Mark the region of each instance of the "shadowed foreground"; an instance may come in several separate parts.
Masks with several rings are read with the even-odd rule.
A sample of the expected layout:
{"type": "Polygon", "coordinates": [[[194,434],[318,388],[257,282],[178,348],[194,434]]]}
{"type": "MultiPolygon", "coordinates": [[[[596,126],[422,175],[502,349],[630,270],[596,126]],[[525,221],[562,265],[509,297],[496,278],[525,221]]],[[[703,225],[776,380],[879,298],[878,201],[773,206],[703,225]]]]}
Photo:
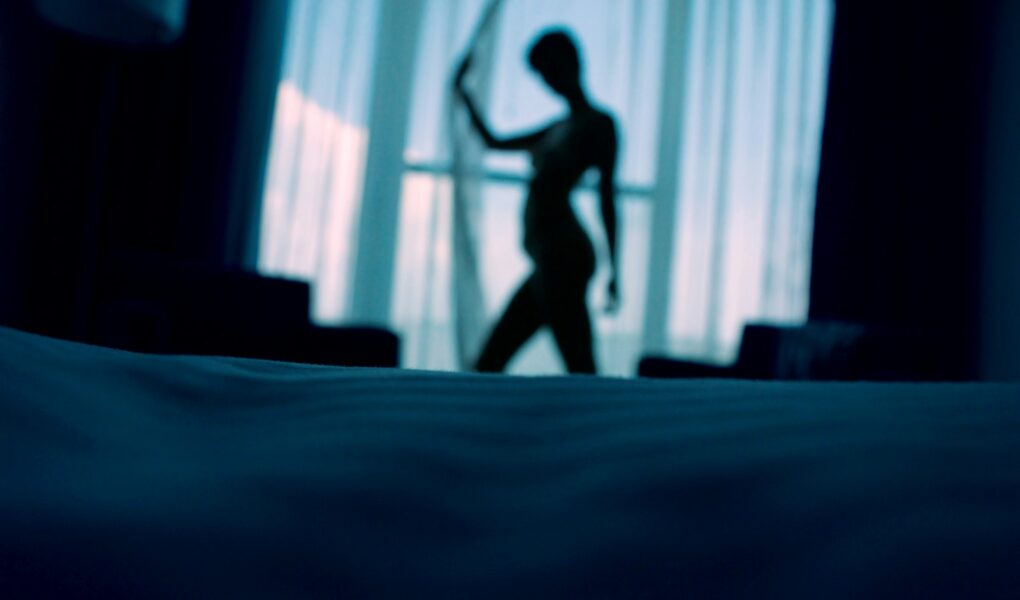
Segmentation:
{"type": "Polygon", "coordinates": [[[19,592],[148,596],[415,596],[504,597],[582,595],[821,597],[978,595],[1007,596],[1020,587],[1020,387],[982,385],[876,385],[629,381],[585,377],[532,379],[316,367],[235,359],[145,356],[60,342],[0,328],[0,589],[19,592]]]}

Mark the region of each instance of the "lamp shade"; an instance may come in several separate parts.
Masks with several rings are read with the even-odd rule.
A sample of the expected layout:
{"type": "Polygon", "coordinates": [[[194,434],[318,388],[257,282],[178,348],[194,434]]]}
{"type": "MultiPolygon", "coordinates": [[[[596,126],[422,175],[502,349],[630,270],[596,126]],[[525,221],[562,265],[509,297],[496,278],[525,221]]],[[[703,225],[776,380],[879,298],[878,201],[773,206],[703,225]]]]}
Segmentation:
{"type": "Polygon", "coordinates": [[[135,45],[149,45],[169,43],[179,38],[184,29],[188,0],[35,0],[36,9],[46,20],[59,27],[90,37],[108,42],[135,45]]]}

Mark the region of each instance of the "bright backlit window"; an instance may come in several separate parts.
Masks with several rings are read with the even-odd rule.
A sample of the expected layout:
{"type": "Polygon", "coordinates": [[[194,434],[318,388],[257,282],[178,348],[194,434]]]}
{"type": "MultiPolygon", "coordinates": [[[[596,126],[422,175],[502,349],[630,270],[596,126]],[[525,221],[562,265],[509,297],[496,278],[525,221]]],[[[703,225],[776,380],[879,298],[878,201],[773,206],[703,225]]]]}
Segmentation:
{"type": "MultiPolygon", "coordinates": [[[[749,320],[797,321],[806,317],[811,228],[833,6],[829,0],[506,0],[497,26],[487,113],[494,130],[505,133],[531,129],[563,114],[565,109],[528,70],[524,55],[533,36],[549,25],[568,25],[581,43],[590,95],[617,116],[622,140],[619,175],[621,311],[611,316],[602,313],[605,270],[597,275],[590,292],[601,372],[630,376],[643,351],[667,352],[721,362],[733,357],[742,325],[749,320]],[[675,137],[677,163],[662,164],[663,148],[675,137]],[[675,122],[680,132],[663,138],[663,123],[675,122]],[[656,243],[669,251],[652,255],[656,243]]],[[[284,72],[279,91],[263,218],[260,270],[315,283],[314,319],[335,324],[351,318],[353,265],[367,236],[358,235],[362,196],[375,79],[381,66],[375,63],[377,33],[385,29],[386,4],[420,0],[295,0],[292,4],[284,72]]],[[[445,105],[452,70],[483,6],[482,0],[429,0],[420,4],[421,19],[409,78],[412,82],[402,164],[391,165],[403,191],[391,220],[396,242],[384,270],[394,277],[387,323],[401,334],[405,367],[449,369],[456,365],[452,334],[449,145],[444,143],[445,105]]],[[[530,167],[525,155],[489,153],[484,162],[486,181],[478,235],[486,313],[495,318],[530,267],[521,247],[520,219],[530,167]]],[[[561,372],[549,335],[540,335],[510,367],[514,373],[561,372]]],[[[594,191],[585,186],[574,194],[573,205],[601,251],[604,247],[594,191]]]]}

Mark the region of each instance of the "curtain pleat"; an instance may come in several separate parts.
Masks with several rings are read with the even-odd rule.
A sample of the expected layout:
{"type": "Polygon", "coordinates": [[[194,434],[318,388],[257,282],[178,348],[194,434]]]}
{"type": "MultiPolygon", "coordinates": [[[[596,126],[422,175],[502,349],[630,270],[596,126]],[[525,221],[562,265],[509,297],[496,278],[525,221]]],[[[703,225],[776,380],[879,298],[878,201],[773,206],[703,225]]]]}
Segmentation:
{"type": "Polygon", "coordinates": [[[721,0],[716,3],[721,9],[718,50],[722,56],[718,59],[724,66],[720,74],[721,88],[719,97],[717,154],[714,172],[715,183],[710,224],[712,235],[712,244],[709,249],[706,326],[706,351],[710,354],[716,354],[720,338],[721,320],[725,291],[725,278],[727,274],[724,268],[728,246],[727,232],[730,206],[731,180],[734,168],[733,154],[735,127],[736,82],[739,53],[737,30],[738,22],[737,0],[721,0]]]}
{"type": "MultiPolygon", "coordinates": [[[[333,203],[329,202],[334,179],[337,175],[337,155],[342,151],[339,136],[334,134],[328,138],[325,160],[326,169],[319,193],[316,195],[318,231],[312,239],[314,263],[313,273],[316,280],[323,277],[324,256],[328,253],[324,247],[329,233],[333,203]]],[[[345,24],[341,36],[341,48],[339,56],[335,57],[338,73],[333,90],[333,105],[339,106],[342,114],[349,111],[351,90],[350,86],[346,86],[340,74],[348,72],[351,68],[354,55],[353,47],[357,22],[354,14],[358,5],[347,3],[342,6],[345,24]]]]}
{"type": "MultiPolygon", "coordinates": [[[[299,122],[298,142],[295,146],[291,157],[289,191],[286,197],[286,222],[291,226],[287,238],[290,242],[284,259],[288,270],[294,270],[298,268],[294,257],[299,250],[299,246],[305,238],[297,231],[296,226],[300,221],[296,216],[305,198],[300,192],[302,186],[309,185],[309,181],[301,177],[303,160],[313,161],[321,160],[318,153],[322,148],[316,148],[310,143],[307,122],[308,106],[303,106],[299,122]]],[[[310,87],[315,63],[326,58],[320,53],[315,51],[315,41],[321,34],[321,27],[324,20],[316,18],[322,7],[321,2],[312,5],[307,12],[308,25],[302,53],[304,60],[302,66],[301,85],[304,90],[310,87]]]]}
{"type": "MultiPolygon", "coordinates": [[[[773,152],[768,172],[769,188],[766,215],[765,232],[761,242],[761,252],[766,258],[763,270],[762,297],[762,305],[769,314],[773,314],[780,310],[779,301],[780,296],[776,287],[779,276],[778,236],[779,232],[783,191],[783,152],[773,152]]],[[[789,0],[778,0],[770,4],[778,11],[775,46],[776,58],[773,62],[775,70],[775,83],[772,98],[773,104],[771,145],[780,149],[787,125],[786,99],[789,64],[786,58],[789,46],[789,19],[786,14],[789,0]]]]}

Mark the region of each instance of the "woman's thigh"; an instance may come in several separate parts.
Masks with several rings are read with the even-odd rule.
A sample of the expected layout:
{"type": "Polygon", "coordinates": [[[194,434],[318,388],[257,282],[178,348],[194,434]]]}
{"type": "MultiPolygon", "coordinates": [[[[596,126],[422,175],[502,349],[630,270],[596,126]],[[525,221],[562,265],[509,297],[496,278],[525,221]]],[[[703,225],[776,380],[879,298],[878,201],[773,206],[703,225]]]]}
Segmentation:
{"type": "Polygon", "coordinates": [[[551,328],[558,347],[570,372],[594,373],[593,343],[590,318],[586,302],[587,290],[591,277],[591,270],[582,265],[545,264],[537,266],[533,282],[545,321],[551,328]]]}

